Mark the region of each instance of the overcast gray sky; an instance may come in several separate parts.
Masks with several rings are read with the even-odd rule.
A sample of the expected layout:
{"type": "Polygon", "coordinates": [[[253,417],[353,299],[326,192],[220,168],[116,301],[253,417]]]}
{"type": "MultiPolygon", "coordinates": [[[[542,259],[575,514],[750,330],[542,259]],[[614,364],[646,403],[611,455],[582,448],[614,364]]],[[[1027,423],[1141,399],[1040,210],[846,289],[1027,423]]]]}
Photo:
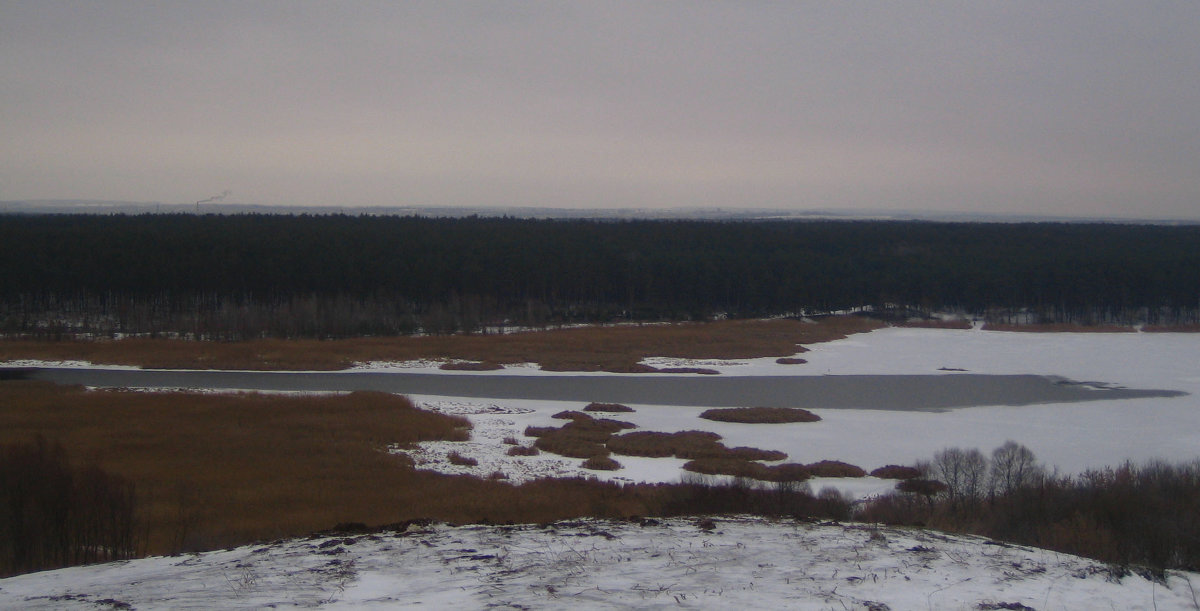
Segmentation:
{"type": "Polygon", "coordinates": [[[497,2],[107,1],[0,0],[0,200],[77,198],[187,203],[231,190],[230,202],[303,205],[865,208],[1089,216],[1200,217],[1200,2],[1005,1],[1001,2],[497,2]]]}

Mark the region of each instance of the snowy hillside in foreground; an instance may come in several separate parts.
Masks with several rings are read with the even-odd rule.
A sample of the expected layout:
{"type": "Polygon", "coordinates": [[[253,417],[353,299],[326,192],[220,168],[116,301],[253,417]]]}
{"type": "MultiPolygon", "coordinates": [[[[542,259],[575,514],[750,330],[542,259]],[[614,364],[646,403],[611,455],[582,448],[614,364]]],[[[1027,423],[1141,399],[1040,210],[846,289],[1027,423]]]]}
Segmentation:
{"type": "Polygon", "coordinates": [[[1164,584],[1136,574],[1122,574],[1094,561],[1038,549],[996,544],[981,538],[859,525],[816,525],[748,519],[716,519],[714,529],[704,531],[696,521],[680,519],[646,523],[595,521],[566,522],[548,526],[418,526],[406,532],[312,538],[230,550],[66,569],[0,580],[0,609],[162,609],[341,608],[522,609],[545,608],[614,609],[728,608],[825,610],[984,609],[1196,609],[1200,574],[1170,571],[1164,584]]]}

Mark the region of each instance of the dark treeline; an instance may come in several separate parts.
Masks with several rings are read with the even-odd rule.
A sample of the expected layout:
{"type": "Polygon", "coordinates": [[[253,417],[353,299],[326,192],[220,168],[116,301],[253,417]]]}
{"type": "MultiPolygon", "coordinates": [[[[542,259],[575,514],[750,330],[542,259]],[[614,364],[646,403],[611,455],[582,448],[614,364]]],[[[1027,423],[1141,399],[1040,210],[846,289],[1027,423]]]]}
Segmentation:
{"type": "Polygon", "coordinates": [[[34,443],[0,445],[0,577],[24,572],[129,558],[137,556],[139,543],[134,488],[131,483],[94,465],[78,467],[70,463],[62,446],[39,437],[34,443]]]}
{"type": "Polygon", "coordinates": [[[1002,320],[1018,312],[1035,322],[1195,324],[1200,310],[1200,226],[1088,224],[983,224],[867,221],[841,222],[586,221],[489,218],[445,219],[370,216],[182,215],[0,215],[0,331],[11,334],[106,333],[174,333],[213,338],[375,335],[424,332],[476,331],[497,324],[536,326],[561,323],[781,315],[897,305],[922,311],[952,309],[1002,320]]]}

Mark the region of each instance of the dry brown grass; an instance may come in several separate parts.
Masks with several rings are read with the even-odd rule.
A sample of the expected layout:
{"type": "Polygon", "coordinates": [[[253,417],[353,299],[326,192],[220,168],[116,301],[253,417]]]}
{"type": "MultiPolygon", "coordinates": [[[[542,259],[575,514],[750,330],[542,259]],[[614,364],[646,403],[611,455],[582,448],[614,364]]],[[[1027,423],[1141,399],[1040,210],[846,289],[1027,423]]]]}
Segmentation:
{"type": "Polygon", "coordinates": [[[821,421],[820,417],[802,408],[754,407],[745,407],[741,408],[731,408],[709,409],[700,414],[700,418],[716,421],[736,423],[801,423],[821,421]]]}
{"type": "Polygon", "coordinates": [[[150,522],[149,550],[156,553],[215,546],[248,539],[300,534],[342,522],[386,522],[398,517],[413,486],[413,475],[401,458],[381,451],[390,444],[439,439],[466,439],[467,420],[418,410],[405,398],[379,393],[357,393],[339,396],[282,397],[261,395],[160,394],[110,391],[92,392],[40,383],[11,381],[0,383],[0,442],[27,441],[38,433],[67,447],[72,456],[91,461],[136,483],[150,522]]]}
{"type": "Polygon", "coordinates": [[[586,516],[611,518],[756,511],[772,497],[739,490],[706,490],[693,485],[623,485],[578,479],[539,480],[515,486],[499,479],[444,475],[412,469],[412,460],[380,451],[387,444],[440,438],[465,439],[462,419],[416,410],[403,398],[375,393],[306,397],[88,391],[33,382],[0,381],[0,443],[27,441],[39,433],[66,446],[71,455],[134,481],[147,525],[147,554],[216,548],[307,534],[349,522],[385,526],[419,518],[457,523],[543,523],[586,516]]]}
{"type": "Polygon", "coordinates": [[[1146,325],[1141,330],[1145,332],[1162,333],[1166,332],[1179,333],[1200,333],[1200,324],[1180,324],[1178,325],[1146,325]]]}
{"type": "Polygon", "coordinates": [[[608,449],[617,454],[629,456],[656,457],[667,457],[672,456],[684,459],[709,459],[762,460],[773,461],[786,459],[786,454],[775,450],[765,450],[748,447],[729,448],[720,443],[721,437],[715,433],[700,431],[684,431],[673,433],[639,431],[612,437],[606,441],[608,449]]]}
{"type": "Polygon", "coordinates": [[[618,470],[622,467],[620,463],[608,456],[591,456],[581,464],[583,468],[591,470],[600,470],[609,471],[618,470]]]}
{"type": "Polygon", "coordinates": [[[631,423],[607,419],[597,419],[585,413],[576,411],[564,411],[551,416],[555,418],[571,420],[560,428],[546,427],[527,427],[526,436],[538,437],[533,446],[540,450],[568,457],[579,458],[589,458],[608,455],[610,451],[603,445],[618,431],[637,427],[631,423]]]}
{"type": "Polygon", "coordinates": [[[704,458],[687,461],[682,468],[687,471],[709,475],[722,475],[760,480],[766,481],[769,472],[768,467],[759,463],[736,459],[724,458],[704,458]]]}
{"type": "Polygon", "coordinates": [[[448,462],[453,465],[464,466],[477,466],[478,462],[476,459],[464,456],[456,451],[451,451],[447,456],[448,462]]]}
{"type": "Polygon", "coordinates": [[[878,468],[870,472],[870,476],[886,479],[892,479],[905,480],[917,478],[921,476],[921,471],[914,467],[897,465],[887,465],[878,468]]]}
{"type": "Polygon", "coordinates": [[[738,446],[720,453],[720,457],[756,461],[777,461],[787,459],[787,454],[777,450],[766,450],[744,446],[738,446]]]}
{"type": "Polygon", "coordinates": [[[582,411],[589,412],[620,413],[625,413],[634,412],[634,409],[621,404],[611,403],[601,403],[593,402],[584,407],[582,411]]]}
{"type": "Polygon", "coordinates": [[[725,475],[735,477],[741,477],[763,481],[774,482],[799,482],[808,480],[811,475],[806,466],[793,463],[769,466],[743,459],[729,458],[705,458],[688,461],[683,467],[684,470],[709,475],[725,475]]]}
{"type": "Polygon", "coordinates": [[[593,327],[497,335],[468,335],[347,339],[343,340],[260,340],[241,342],[210,342],[138,338],[115,340],[40,342],[21,340],[0,341],[0,359],[87,360],[95,363],[164,368],[196,368],[268,370],[338,370],[357,362],[441,359],[504,364],[534,362],[549,370],[574,371],[654,371],[637,363],[648,356],[700,359],[727,359],[772,356],[786,357],[804,349],[798,345],[828,341],[881,327],[881,323],[857,317],[830,317],[814,324],[785,319],[740,320],[637,326],[593,327]]]}
{"type": "Polygon", "coordinates": [[[1131,333],[1137,331],[1133,327],[1114,325],[1090,325],[1059,323],[1053,324],[1018,324],[986,323],[982,326],[982,330],[995,331],[1049,333],[1067,332],[1082,333],[1131,333]]]}
{"type": "Polygon", "coordinates": [[[439,369],[446,370],[469,371],[488,371],[499,370],[503,368],[501,364],[489,361],[480,362],[466,361],[446,362],[439,366],[439,369]]]}
{"type": "Polygon", "coordinates": [[[972,321],[963,319],[953,320],[934,320],[911,320],[898,323],[894,326],[909,328],[953,329],[961,329],[963,330],[972,328],[972,321]]]}
{"type": "Polygon", "coordinates": [[[700,431],[684,431],[673,433],[638,431],[612,437],[607,444],[613,452],[623,455],[655,458],[677,456],[684,453],[696,453],[719,445],[720,436],[715,433],[700,431]]]}
{"type": "Polygon", "coordinates": [[[594,436],[586,434],[580,434],[564,429],[557,429],[537,438],[533,446],[539,450],[571,458],[589,458],[597,456],[607,456],[610,452],[601,441],[597,441],[594,436]]]}
{"type": "Polygon", "coordinates": [[[862,468],[840,461],[828,460],[824,460],[819,462],[805,465],[806,469],[815,477],[844,477],[853,478],[864,477],[868,474],[862,468]]]}

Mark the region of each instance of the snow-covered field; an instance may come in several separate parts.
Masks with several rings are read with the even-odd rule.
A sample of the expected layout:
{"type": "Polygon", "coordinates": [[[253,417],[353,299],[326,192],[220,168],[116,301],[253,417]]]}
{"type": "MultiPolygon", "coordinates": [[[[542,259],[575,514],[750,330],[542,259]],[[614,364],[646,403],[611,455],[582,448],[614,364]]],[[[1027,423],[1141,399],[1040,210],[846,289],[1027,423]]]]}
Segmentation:
{"type": "Polygon", "coordinates": [[[646,523],[581,521],[548,526],[425,526],[398,533],[319,537],[205,553],[72,568],[0,580],[0,609],[253,609],[268,608],[383,609],[406,608],[453,609],[792,609],[803,610],[1018,609],[1199,609],[1200,574],[1170,571],[1163,583],[1074,556],[934,532],[856,525],[821,525],[732,518],[705,524],[683,518],[646,523]]]}
{"type": "MultiPolygon", "coordinates": [[[[801,365],[777,365],[772,358],[737,361],[688,361],[652,359],[655,364],[709,367],[728,375],[955,374],[961,372],[992,374],[1037,374],[1130,387],[1181,390],[1191,394],[1175,397],[1018,406],[978,406],[939,413],[880,410],[813,409],[822,422],[789,424],[730,424],[699,419],[703,407],[632,405],[636,412],[607,415],[650,431],[707,430],[721,434],[727,446],[750,446],[787,452],[789,462],[813,462],[826,459],[841,460],[870,470],[887,464],[911,464],[947,447],[978,448],[987,453],[1010,439],[1028,446],[1046,466],[1064,473],[1155,459],[1184,462],[1200,459],[1200,334],[1100,333],[1018,333],[959,330],[887,328],[833,342],[813,345],[801,365]]],[[[560,426],[563,421],[549,418],[558,411],[582,409],[581,402],[499,400],[414,396],[415,401],[433,410],[466,415],[476,426],[472,441],[427,443],[411,454],[422,468],[486,476],[499,470],[515,482],[538,476],[592,475],[608,480],[678,482],[682,460],[615,457],[625,468],[610,473],[581,470],[579,460],[552,456],[508,457],[502,439],[513,436],[527,446],[533,440],[522,436],[525,426],[560,426]],[[478,467],[451,466],[444,458],[451,450],[480,461],[478,467]]],[[[856,496],[887,490],[893,483],[869,478],[862,480],[813,481],[814,490],[832,484],[856,496]]],[[[527,375],[557,375],[519,367],[527,375]]],[[[433,363],[421,367],[435,372],[433,363]]]]}

